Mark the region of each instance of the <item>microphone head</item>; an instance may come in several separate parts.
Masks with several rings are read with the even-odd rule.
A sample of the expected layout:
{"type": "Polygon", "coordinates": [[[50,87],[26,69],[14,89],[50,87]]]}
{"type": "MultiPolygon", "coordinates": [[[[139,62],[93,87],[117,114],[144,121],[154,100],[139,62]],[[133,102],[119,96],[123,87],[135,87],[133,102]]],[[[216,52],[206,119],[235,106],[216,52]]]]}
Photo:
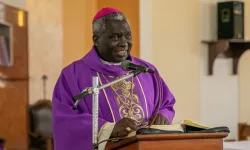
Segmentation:
{"type": "Polygon", "coordinates": [[[132,62],[128,60],[126,60],[121,63],[121,68],[125,71],[130,71],[130,68],[129,70],[128,65],[132,62]]]}

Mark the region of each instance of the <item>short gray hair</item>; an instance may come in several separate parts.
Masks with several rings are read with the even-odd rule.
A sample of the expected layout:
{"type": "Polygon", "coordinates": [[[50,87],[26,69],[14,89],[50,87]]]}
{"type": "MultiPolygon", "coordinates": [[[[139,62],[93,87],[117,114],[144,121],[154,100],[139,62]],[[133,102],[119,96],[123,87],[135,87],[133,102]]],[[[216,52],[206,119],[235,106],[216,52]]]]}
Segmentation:
{"type": "Polygon", "coordinates": [[[93,22],[92,27],[93,35],[99,35],[106,30],[106,21],[109,20],[121,20],[119,21],[126,20],[127,22],[127,19],[125,15],[119,12],[113,12],[115,13],[111,13],[105,16],[100,18],[93,22]]]}

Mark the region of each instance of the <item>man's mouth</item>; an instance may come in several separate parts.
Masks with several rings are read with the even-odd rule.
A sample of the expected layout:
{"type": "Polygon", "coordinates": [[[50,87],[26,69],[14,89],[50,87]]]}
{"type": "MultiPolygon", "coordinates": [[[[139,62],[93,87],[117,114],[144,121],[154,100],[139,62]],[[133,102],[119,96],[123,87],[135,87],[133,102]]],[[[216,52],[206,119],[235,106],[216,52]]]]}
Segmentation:
{"type": "Polygon", "coordinates": [[[118,56],[122,57],[127,55],[127,50],[116,50],[116,52],[115,52],[118,56]]]}

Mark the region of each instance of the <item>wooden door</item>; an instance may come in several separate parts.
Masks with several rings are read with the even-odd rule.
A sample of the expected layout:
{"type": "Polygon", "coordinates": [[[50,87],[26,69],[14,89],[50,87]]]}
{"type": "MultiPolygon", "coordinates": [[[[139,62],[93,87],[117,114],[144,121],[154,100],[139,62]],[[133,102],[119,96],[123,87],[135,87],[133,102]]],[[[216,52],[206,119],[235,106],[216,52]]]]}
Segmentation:
{"type": "Polygon", "coordinates": [[[0,137],[6,139],[6,149],[24,150],[28,150],[28,127],[27,123],[28,121],[27,117],[28,97],[28,40],[27,13],[23,10],[6,5],[0,2],[0,49],[1,55],[0,74],[0,137]],[[11,62],[11,65],[7,65],[3,64],[3,59],[5,63],[10,61],[10,59],[5,59],[9,55],[5,55],[10,54],[11,62]],[[4,59],[2,53],[5,54],[4,59]]]}
{"type": "Polygon", "coordinates": [[[0,137],[6,139],[6,147],[7,149],[26,150],[27,148],[28,142],[27,127],[28,127],[27,123],[27,119],[28,91],[28,83],[29,82],[20,80],[12,81],[5,80],[5,81],[1,80],[0,83],[0,137]]]}

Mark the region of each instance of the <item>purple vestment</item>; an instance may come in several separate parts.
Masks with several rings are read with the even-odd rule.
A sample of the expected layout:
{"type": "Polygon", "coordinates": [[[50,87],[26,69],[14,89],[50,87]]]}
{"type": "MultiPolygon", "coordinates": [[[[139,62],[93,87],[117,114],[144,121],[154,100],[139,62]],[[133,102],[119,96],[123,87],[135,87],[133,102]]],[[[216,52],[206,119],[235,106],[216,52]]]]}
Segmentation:
{"type": "MultiPolygon", "coordinates": [[[[73,102],[72,97],[80,93],[84,88],[92,86],[92,76],[98,76],[100,80],[100,84],[104,84],[120,76],[129,73],[122,70],[119,65],[107,65],[102,62],[94,48],[92,48],[90,52],[80,60],[74,62],[63,69],[54,89],[53,98],[53,133],[55,150],[92,150],[92,96],[90,95],[81,100],[77,110],[72,110],[73,102]]],[[[162,102],[160,106],[160,113],[168,119],[170,123],[172,122],[175,112],[173,107],[175,103],[175,99],[162,79],[158,77],[158,72],[154,66],[140,59],[130,56],[128,57],[133,63],[143,65],[148,67],[155,71],[156,75],[147,73],[143,73],[132,79],[128,79],[121,85],[117,84],[100,91],[99,96],[99,130],[107,122],[115,123],[125,116],[132,116],[137,120],[138,124],[147,122],[151,116],[155,113],[159,99],[162,98],[162,102]]]]}

